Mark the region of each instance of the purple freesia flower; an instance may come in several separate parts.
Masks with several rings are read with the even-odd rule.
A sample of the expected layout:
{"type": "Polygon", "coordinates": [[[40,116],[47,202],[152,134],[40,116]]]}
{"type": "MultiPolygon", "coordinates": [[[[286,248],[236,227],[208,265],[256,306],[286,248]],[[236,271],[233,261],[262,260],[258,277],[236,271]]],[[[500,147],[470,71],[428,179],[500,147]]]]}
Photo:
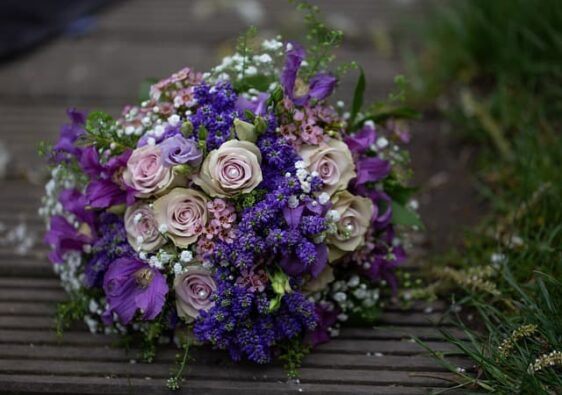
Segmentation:
{"type": "Polygon", "coordinates": [[[360,159],[356,163],[356,168],[357,176],[355,180],[355,186],[359,186],[365,184],[369,182],[375,182],[380,180],[386,177],[390,172],[391,166],[389,161],[378,158],[370,157],[360,159]]]}
{"type": "Polygon", "coordinates": [[[304,341],[314,347],[320,344],[330,341],[329,328],[336,323],[338,314],[340,313],[340,309],[332,304],[315,304],[315,312],[318,318],[316,326],[314,330],[307,333],[304,341]]]}
{"type": "Polygon", "coordinates": [[[160,145],[163,153],[163,160],[165,164],[171,166],[179,164],[186,164],[197,168],[201,163],[203,158],[202,152],[198,148],[197,143],[193,140],[187,139],[180,134],[176,134],[163,141],[160,145]]]}
{"type": "Polygon", "coordinates": [[[44,241],[52,247],[52,250],[48,256],[52,263],[61,263],[65,260],[63,258],[65,253],[69,251],[82,251],[83,246],[92,242],[91,229],[84,227],[77,229],[62,216],[56,215],[51,218],[49,228],[45,236],[44,241]]]}
{"type": "Polygon", "coordinates": [[[362,153],[368,149],[371,145],[375,143],[376,139],[376,132],[374,128],[370,125],[366,125],[360,130],[352,135],[347,136],[343,139],[353,153],[362,153]]]}
{"type": "Polygon", "coordinates": [[[134,317],[137,311],[140,311],[144,320],[153,320],[162,310],[168,289],[165,277],[158,270],[151,267],[146,263],[134,258],[119,258],[110,264],[109,268],[104,277],[103,287],[108,303],[108,313],[114,313],[119,317],[119,321],[123,324],[128,324],[134,317]]]}
{"type": "Polygon", "coordinates": [[[75,143],[78,138],[85,133],[86,113],[77,110],[73,108],[67,110],[67,114],[71,122],[71,123],[62,125],[60,132],[60,137],[58,143],[53,148],[53,154],[52,159],[56,162],[64,161],[69,155],[79,159],[82,149],[76,146],[75,143]]]}
{"type": "Polygon", "coordinates": [[[305,58],[305,50],[300,44],[294,43],[288,43],[289,49],[286,54],[285,64],[281,76],[281,83],[284,89],[285,96],[289,97],[296,105],[304,106],[308,103],[310,99],[322,100],[328,97],[333,91],[336,85],[337,81],[336,77],[331,74],[324,72],[318,73],[310,79],[309,86],[302,89],[297,85],[297,80],[298,72],[305,58]],[[305,91],[297,96],[297,91],[305,91]]]}
{"type": "Polygon", "coordinates": [[[102,209],[115,205],[124,203],[131,204],[134,202],[134,190],[124,184],[121,177],[123,171],[132,152],[129,148],[118,156],[111,158],[106,164],[101,164],[99,158],[97,151],[94,147],[88,147],[84,152],[81,159],[80,164],[84,172],[90,176],[91,180],[86,189],[85,197],[91,207],[102,209]]]}

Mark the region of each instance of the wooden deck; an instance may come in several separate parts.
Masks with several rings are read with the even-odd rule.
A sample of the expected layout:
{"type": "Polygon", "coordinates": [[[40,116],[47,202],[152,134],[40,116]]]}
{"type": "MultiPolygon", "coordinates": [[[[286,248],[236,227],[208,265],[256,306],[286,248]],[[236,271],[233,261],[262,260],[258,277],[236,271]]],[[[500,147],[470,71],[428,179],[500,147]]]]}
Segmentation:
{"type": "MultiPolygon", "coordinates": [[[[41,244],[43,225],[37,213],[43,189],[44,168],[35,153],[39,140],[55,140],[66,107],[101,108],[116,115],[123,104],[135,101],[139,82],[148,77],[163,77],[187,64],[202,71],[215,63],[222,51],[245,26],[252,23],[271,34],[292,32],[296,15],[284,1],[168,0],[139,0],[122,2],[97,16],[95,29],[82,37],[62,37],[20,59],[0,66],[0,148],[7,148],[11,159],[0,186],[0,393],[169,393],[164,384],[173,366],[175,351],[169,348],[160,353],[153,364],[137,363],[135,350],[126,351],[113,347],[113,338],[90,335],[83,325],[77,325],[59,340],[53,332],[55,305],[66,298],[46,258],[47,249],[41,244]]],[[[376,328],[346,328],[338,338],[314,351],[306,360],[299,383],[288,383],[280,366],[259,367],[229,362],[225,354],[204,348],[196,350],[196,361],[188,371],[182,393],[226,393],[409,394],[421,394],[450,385],[451,376],[410,339],[415,335],[425,340],[438,351],[454,351],[441,337],[436,325],[446,306],[440,302],[431,304],[417,303],[410,311],[388,306],[376,328]]],[[[369,83],[369,97],[375,98],[387,93],[394,75],[400,68],[393,56],[387,57],[374,50],[373,42],[379,42],[397,22],[418,16],[423,11],[418,1],[351,0],[347,1],[326,0],[320,2],[329,19],[346,30],[350,38],[339,54],[339,58],[359,60],[365,67],[369,83]]],[[[420,181],[427,181],[439,170],[430,158],[447,150],[435,144],[438,122],[430,121],[415,126],[418,136],[414,148],[414,164],[420,163],[420,181]]],[[[343,81],[341,97],[349,97],[351,81],[343,81]]],[[[469,361],[453,358],[460,367],[469,368],[469,361]]],[[[413,258],[408,264],[409,270],[418,270],[413,258]]],[[[424,254],[419,247],[413,255],[424,254]]]]}

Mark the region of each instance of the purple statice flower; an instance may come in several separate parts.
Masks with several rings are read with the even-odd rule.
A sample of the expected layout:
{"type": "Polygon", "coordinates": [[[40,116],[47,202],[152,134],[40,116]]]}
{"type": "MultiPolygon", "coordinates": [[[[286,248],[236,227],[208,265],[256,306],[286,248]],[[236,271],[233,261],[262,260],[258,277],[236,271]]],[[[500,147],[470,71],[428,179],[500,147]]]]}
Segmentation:
{"type": "Polygon", "coordinates": [[[127,235],[122,218],[114,214],[105,212],[99,216],[97,226],[97,238],[92,245],[91,252],[91,259],[86,263],[84,283],[88,287],[102,287],[103,277],[110,263],[121,257],[132,257],[137,255],[127,240],[127,235]]]}
{"type": "Polygon", "coordinates": [[[52,249],[48,256],[51,262],[56,263],[63,263],[65,253],[71,251],[82,251],[84,246],[91,243],[93,239],[89,226],[85,224],[77,229],[62,216],[56,215],[51,217],[49,227],[44,239],[46,243],[50,245],[52,249]]]}
{"type": "Polygon", "coordinates": [[[317,325],[314,330],[310,331],[306,334],[305,341],[313,347],[315,347],[320,344],[328,342],[330,339],[329,328],[337,322],[337,316],[342,311],[331,303],[319,303],[315,305],[315,311],[317,318],[317,325]]]}
{"type": "Polygon", "coordinates": [[[215,305],[208,311],[202,311],[194,327],[195,336],[199,341],[210,343],[214,348],[228,350],[232,359],[239,360],[245,357],[253,362],[262,364],[271,361],[276,345],[314,329],[316,325],[316,316],[313,304],[307,300],[305,296],[299,292],[292,292],[284,296],[280,308],[274,313],[269,312],[269,300],[265,293],[255,292],[228,281],[228,273],[227,268],[217,272],[216,280],[218,287],[214,297],[215,305]]]}
{"type": "Polygon", "coordinates": [[[202,127],[207,130],[206,142],[208,151],[219,147],[231,137],[233,122],[238,116],[236,109],[237,96],[229,82],[222,81],[213,86],[210,86],[204,83],[195,87],[194,92],[195,99],[198,104],[198,109],[190,118],[197,137],[200,138],[199,133],[202,127]]]}
{"type": "Polygon", "coordinates": [[[368,150],[376,141],[376,132],[374,127],[368,124],[363,126],[363,128],[355,133],[347,136],[343,139],[353,153],[361,154],[368,150]]]}
{"type": "Polygon", "coordinates": [[[182,164],[186,164],[197,168],[201,163],[203,158],[203,154],[199,149],[196,142],[191,139],[187,139],[180,134],[176,134],[166,139],[160,144],[163,154],[163,160],[166,165],[171,166],[182,164]]]}
{"type": "Polygon", "coordinates": [[[125,257],[118,259],[111,263],[104,277],[103,286],[108,305],[108,309],[104,315],[106,318],[111,314],[115,313],[122,324],[127,324],[132,321],[136,313],[140,312],[143,320],[153,320],[162,310],[168,290],[168,286],[164,275],[154,268],[150,267],[147,263],[134,258],[125,257]]]}
{"type": "Polygon", "coordinates": [[[134,190],[124,184],[122,178],[122,173],[132,152],[131,150],[127,150],[118,156],[111,158],[107,163],[101,164],[97,150],[93,147],[89,147],[84,150],[80,162],[82,170],[90,177],[90,181],[86,188],[85,196],[90,206],[94,208],[101,209],[124,203],[131,204],[134,202],[134,190]]]}
{"type": "Polygon", "coordinates": [[[73,108],[67,110],[67,114],[71,122],[62,126],[60,132],[60,137],[58,143],[53,148],[52,160],[57,163],[65,160],[69,158],[74,158],[79,159],[83,150],[75,144],[79,137],[85,134],[86,113],[73,108]]]}
{"type": "Polygon", "coordinates": [[[332,94],[337,82],[336,77],[328,73],[324,72],[318,73],[310,79],[309,86],[302,89],[296,86],[297,82],[298,72],[305,58],[305,50],[300,44],[294,43],[288,44],[289,49],[286,54],[286,58],[281,77],[281,84],[283,84],[285,96],[289,97],[296,105],[303,106],[307,105],[310,99],[323,100],[332,94]],[[304,90],[301,94],[300,90],[304,90]]]}

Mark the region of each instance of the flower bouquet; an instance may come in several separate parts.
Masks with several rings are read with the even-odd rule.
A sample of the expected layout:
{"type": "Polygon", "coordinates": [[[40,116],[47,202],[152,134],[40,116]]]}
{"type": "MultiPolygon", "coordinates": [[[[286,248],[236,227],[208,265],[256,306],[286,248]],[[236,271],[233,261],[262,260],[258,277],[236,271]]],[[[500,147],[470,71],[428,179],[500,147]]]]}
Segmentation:
{"type": "MultiPolygon", "coordinates": [[[[307,9],[313,44],[308,54],[297,42],[284,42],[278,37],[253,46],[252,31],[240,38],[236,53],[206,74],[186,68],[150,86],[147,96],[138,106],[127,106],[117,120],[105,113],[69,110],[70,123],[62,127],[60,141],[48,152],[53,177],[47,184],[41,212],[49,224],[45,240],[52,248],[50,259],[72,299],[59,307],[58,319],[62,330],[67,318],[82,318],[92,332],[115,333],[140,339],[146,359],[150,360],[163,339],[184,345],[205,344],[228,352],[232,359],[266,363],[279,356],[291,359],[289,366],[297,366],[305,350],[336,336],[341,322],[373,321],[380,306],[382,287],[397,288],[394,270],[405,258],[404,241],[395,231],[395,224],[416,225],[415,215],[406,206],[409,190],[404,184],[408,175],[408,154],[398,146],[409,138],[400,120],[413,114],[400,105],[397,95],[366,110],[361,109],[365,80],[361,71],[350,110],[340,101],[329,104],[340,74],[354,66],[343,66],[330,73],[327,49],[338,44],[342,33],[327,29],[315,17],[315,9],[307,9]]],[[[179,386],[179,374],[168,382],[171,389],[179,386]]]]}

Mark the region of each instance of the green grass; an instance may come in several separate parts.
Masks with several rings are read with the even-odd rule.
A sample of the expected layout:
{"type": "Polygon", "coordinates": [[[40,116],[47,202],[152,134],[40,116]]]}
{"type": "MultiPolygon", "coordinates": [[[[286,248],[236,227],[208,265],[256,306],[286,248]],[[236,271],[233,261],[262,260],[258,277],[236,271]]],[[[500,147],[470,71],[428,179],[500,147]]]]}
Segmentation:
{"type": "Polygon", "coordinates": [[[562,360],[531,375],[527,368],[542,355],[555,351],[562,351],[562,189],[562,140],[560,116],[562,107],[562,2],[554,0],[459,0],[440,7],[423,30],[420,53],[410,60],[411,95],[418,106],[435,106],[447,116],[465,143],[477,147],[478,156],[474,169],[477,187],[489,208],[481,223],[466,235],[462,246],[435,258],[428,273],[428,290],[443,296],[456,295],[467,310],[475,310],[479,333],[464,327],[472,340],[467,344],[449,336],[448,340],[477,362],[479,369],[478,381],[461,372],[463,383],[497,393],[562,393],[562,360]],[[534,334],[516,341],[507,357],[501,358],[499,347],[516,329],[535,324],[534,334]]]}

